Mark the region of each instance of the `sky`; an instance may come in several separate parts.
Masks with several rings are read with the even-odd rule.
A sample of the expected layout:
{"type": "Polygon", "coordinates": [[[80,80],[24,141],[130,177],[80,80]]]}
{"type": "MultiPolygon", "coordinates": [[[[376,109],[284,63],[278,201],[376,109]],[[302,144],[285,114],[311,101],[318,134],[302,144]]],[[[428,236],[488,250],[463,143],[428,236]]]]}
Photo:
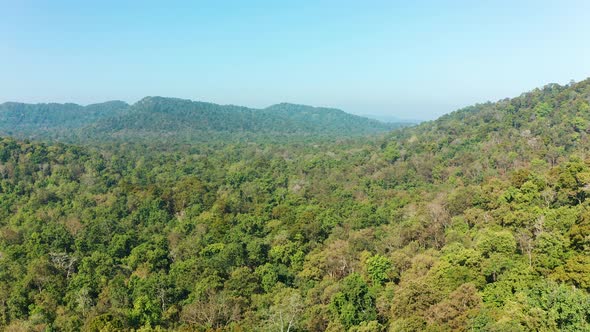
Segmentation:
{"type": "Polygon", "coordinates": [[[287,1],[120,1],[0,0],[0,101],[93,103],[109,100],[122,100],[133,103],[145,96],[165,96],[261,108],[282,102],[334,107],[356,114],[376,114],[409,119],[430,119],[475,103],[512,97],[549,83],[565,84],[590,77],[590,1],[583,0],[407,1],[333,1],[309,0],[287,1]]]}

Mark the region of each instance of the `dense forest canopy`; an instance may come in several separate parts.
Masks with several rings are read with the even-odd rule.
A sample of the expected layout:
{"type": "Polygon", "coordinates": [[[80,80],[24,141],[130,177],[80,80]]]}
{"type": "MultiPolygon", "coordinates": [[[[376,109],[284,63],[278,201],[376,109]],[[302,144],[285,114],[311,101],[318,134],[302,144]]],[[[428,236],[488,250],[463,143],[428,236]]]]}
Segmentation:
{"type": "MultiPolygon", "coordinates": [[[[114,115],[129,122],[101,119],[88,128],[153,138],[127,142],[102,140],[90,145],[91,130],[75,144],[21,140],[8,137],[0,138],[0,328],[10,331],[161,331],[590,331],[590,89],[590,80],[563,86],[552,84],[514,98],[471,106],[432,121],[378,135],[362,136],[362,129],[343,139],[327,139],[312,132],[327,130],[323,123],[343,119],[341,112],[282,104],[261,111],[261,123],[253,111],[237,108],[241,120],[229,124],[213,117],[195,118],[192,109],[216,109],[217,105],[155,98],[146,99],[131,107],[135,111],[114,115]],[[209,142],[185,140],[163,147],[153,130],[191,132],[197,124],[210,131],[265,130],[259,140],[235,140],[233,136],[209,142]],[[311,125],[306,140],[273,141],[273,130],[298,131],[297,122],[311,125]],[[177,128],[169,116],[186,121],[186,128],[177,128]],[[171,103],[186,103],[183,107],[168,108],[171,103]]],[[[340,132],[356,123],[352,119],[335,124],[340,132]]],[[[366,123],[374,128],[364,134],[382,132],[379,123],[366,123]]]]}

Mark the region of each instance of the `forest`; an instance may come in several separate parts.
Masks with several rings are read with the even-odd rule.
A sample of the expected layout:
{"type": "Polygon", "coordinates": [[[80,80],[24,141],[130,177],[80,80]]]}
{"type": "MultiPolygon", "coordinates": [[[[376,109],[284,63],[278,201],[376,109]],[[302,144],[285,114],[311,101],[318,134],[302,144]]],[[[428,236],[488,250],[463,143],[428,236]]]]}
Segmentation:
{"type": "Polygon", "coordinates": [[[115,101],[99,107],[3,104],[0,111],[2,137],[0,141],[0,331],[342,331],[369,332],[420,331],[590,331],[590,79],[564,85],[550,84],[510,99],[477,104],[415,126],[399,128],[332,110],[283,103],[260,111],[166,98],[147,98],[132,106],[115,101]],[[237,119],[227,125],[219,108],[237,119]],[[52,107],[69,122],[50,117],[52,107]],[[83,112],[85,116],[74,120],[68,112],[83,112]]]}
{"type": "Polygon", "coordinates": [[[385,123],[350,114],[338,109],[316,107],[285,103],[273,105],[263,109],[255,109],[231,105],[221,105],[175,98],[153,97],[146,97],[132,105],[119,101],[112,101],[84,106],[73,104],[29,104],[10,102],[0,104],[0,135],[39,140],[59,141],[77,144],[95,144],[99,142],[117,142],[121,143],[153,141],[168,144],[186,143],[191,144],[199,143],[247,141],[300,140],[307,136],[312,140],[323,138],[345,138],[386,132],[392,129],[410,125],[406,123],[385,123]]]}

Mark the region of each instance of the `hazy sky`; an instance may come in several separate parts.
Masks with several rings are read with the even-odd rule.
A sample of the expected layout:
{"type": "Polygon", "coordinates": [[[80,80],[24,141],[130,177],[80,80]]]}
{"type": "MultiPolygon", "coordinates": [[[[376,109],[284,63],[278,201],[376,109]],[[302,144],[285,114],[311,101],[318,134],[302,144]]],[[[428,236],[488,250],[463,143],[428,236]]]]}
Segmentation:
{"type": "Polygon", "coordinates": [[[285,102],[337,107],[353,113],[389,114],[407,118],[432,118],[473,103],[513,96],[550,82],[565,83],[590,77],[590,1],[517,1],[343,1],[298,0],[294,1],[57,1],[0,0],[0,101],[42,102],[46,101],[88,103],[117,99],[134,102],[146,95],[158,95],[256,107],[285,102]]]}

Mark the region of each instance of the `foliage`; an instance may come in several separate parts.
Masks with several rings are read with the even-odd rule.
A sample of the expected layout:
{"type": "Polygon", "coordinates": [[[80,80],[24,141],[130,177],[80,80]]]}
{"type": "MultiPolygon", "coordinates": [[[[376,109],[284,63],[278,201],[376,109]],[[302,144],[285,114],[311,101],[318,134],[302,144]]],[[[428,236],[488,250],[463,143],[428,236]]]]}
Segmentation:
{"type": "MultiPolygon", "coordinates": [[[[130,121],[119,125],[103,120],[129,141],[88,140],[71,137],[79,145],[0,138],[0,329],[10,331],[32,330],[61,331],[343,331],[581,331],[590,330],[590,186],[590,139],[588,132],[590,84],[589,80],[565,86],[549,85],[514,98],[469,107],[415,127],[393,131],[384,136],[366,136],[335,140],[311,133],[302,140],[271,140],[263,131],[253,141],[236,140],[237,123],[252,131],[279,127],[279,118],[290,135],[308,122],[337,121],[339,112],[315,116],[319,110],[283,104],[264,111],[278,114],[262,123],[243,120],[223,124],[221,113],[206,127],[229,135],[205,142],[193,140],[171,143],[156,139],[154,128],[178,129],[176,119],[185,119],[189,127],[204,119],[187,120],[198,110],[215,113],[219,106],[154,98],[133,106],[137,115],[116,115],[130,121]],[[302,122],[288,120],[292,110],[302,122]],[[152,134],[142,136],[139,126],[152,134]]],[[[24,116],[22,126],[14,126],[15,136],[28,136],[39,123],[53,126],[43,115],[41,120],[24,116]]],[[[346,120],[336,131],[346,131],[346,120]]]]}

